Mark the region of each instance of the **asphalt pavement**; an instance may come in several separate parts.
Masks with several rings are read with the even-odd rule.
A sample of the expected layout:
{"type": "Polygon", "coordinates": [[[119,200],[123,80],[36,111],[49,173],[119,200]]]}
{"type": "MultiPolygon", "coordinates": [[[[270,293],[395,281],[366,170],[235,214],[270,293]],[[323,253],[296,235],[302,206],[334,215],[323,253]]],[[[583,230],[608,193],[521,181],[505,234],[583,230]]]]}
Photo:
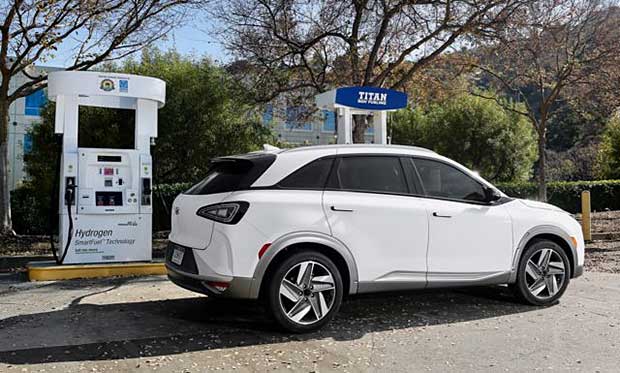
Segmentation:
{"type": "Polygon", "coordinates": [[[337,318],[323,330],[311,334],[293,335],[280,332],[265,315],[261,305],[255,302],[217,300],[182,290],[163,277],[155,277],[34,283],[0,282],[0,372],[43,371],[47,372],[148,371],[178,372],[227,371],[243,372],[284,371],[379,371],[402,372],[429,371],[529,371],[535,370],[620,372],[620,274],[586,273],[583,277],[572,281],[567,292],[558,304],[545,309],[518,304],[506,288],[494,287],[366,295],[353,297],[345,301],[337,318]]]}

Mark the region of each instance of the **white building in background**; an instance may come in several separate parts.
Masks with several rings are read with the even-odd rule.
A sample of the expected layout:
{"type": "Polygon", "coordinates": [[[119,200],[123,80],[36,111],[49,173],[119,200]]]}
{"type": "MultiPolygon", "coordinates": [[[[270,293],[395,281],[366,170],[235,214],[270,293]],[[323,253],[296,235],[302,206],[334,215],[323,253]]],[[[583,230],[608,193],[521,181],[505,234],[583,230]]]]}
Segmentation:
{"type": "MultiPolygon", "coordinates": [[[[262,121],[264,125],[271,129],[279,141],[295,146],[336,144],[337,122],[336,112],[323,110],[316,110],[312,101],[308,102],[308,106],[295,106],[288,104],[286,99],[283,95],[266,105],[262,117],[262,121]]],[[[365,136],[366,143],[371,143],[373,139],[374,130],[371,125],[367,130],[365,136]]]]}
{"type": "MultiPolygon", "coordinates": [[[[28,132],[33,125],[41,121],[41,110],[47,101],[46,97],[45,90],[39,90],[25,97],[21,98],[12,103],[9,109],[8,142],[8,159],[9,165],[8,170],[9,190],[12,190],[20,186],[26,176],[24,170],[24,155],[28,153],[32,148],[32,140],[28,132]]],[[[10,90],[11,92],[26,82],[29,78],[21,74],[12,78],[10,84],[10,90]]],[[[37,74],[36,70],[46,72],[60,70],[60,68],[41,66],[37,66],[32,74],[37,74]]]]}

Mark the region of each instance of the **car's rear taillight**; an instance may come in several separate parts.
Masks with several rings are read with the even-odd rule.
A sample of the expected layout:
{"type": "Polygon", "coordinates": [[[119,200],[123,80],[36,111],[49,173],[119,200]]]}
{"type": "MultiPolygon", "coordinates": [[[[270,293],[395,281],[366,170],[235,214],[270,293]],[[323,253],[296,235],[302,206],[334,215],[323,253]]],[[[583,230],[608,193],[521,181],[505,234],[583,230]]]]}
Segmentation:
{"type": "Polygon", "coordinates": [[[197,215],[207,219],[213,220],[225,224],[235,224],[239,222],[249,207],[249,203],[242,201],[237,201],[233,202],[228,202],[209,205],[202,207],[197,211],[197,215]]]}

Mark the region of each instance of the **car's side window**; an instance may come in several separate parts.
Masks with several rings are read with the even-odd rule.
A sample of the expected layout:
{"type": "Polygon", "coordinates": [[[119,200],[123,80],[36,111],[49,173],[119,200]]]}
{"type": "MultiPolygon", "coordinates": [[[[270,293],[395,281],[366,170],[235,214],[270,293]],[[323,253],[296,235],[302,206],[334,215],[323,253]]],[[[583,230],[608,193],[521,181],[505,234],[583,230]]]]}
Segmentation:
{"type": "Polygon", "coordinates": [[[428,159],[416,158],[414,162],[421,179],[425,191],[428,196],[453,199],[483,202],[486,200],[484,188],[480,183],[456,168],[445,163],[428,159]]]}
{"type": "Polygon", "coordinates": [[[355,191],[402,194],[408,193],[408,187],[400,161],[398,157],[386,156],[352,156],[340,158],[335,169],[330,178],[328,185],[331,189],[337,189],[355,191]]]}
{"type": "Polygon", "coordinates": [[[313,161],[297,170],[282,180],[278,185],[283,188],[296,189],[323,189],[334,159],[335,158],[324,158],[313,161]]]}

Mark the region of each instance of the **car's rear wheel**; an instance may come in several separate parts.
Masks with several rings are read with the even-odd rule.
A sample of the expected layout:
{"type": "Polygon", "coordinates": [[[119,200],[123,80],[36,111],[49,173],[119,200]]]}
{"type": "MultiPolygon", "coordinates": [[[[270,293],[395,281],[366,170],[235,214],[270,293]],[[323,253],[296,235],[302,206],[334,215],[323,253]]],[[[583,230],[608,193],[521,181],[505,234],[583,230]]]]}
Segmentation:
{"type": "Polygon", "coordinates": [[[518,268],[517,281],[514,288],[518,297],[526,303],[534,305],[543,306],[552,304],[558,300],[564,293],[568,285],[570,278],[570,263],[568,258],[563,249],[555,242],[548,240],[537,240],[528,246],[523,255],[518,268]]]}
{"type": "Polygon", "coordinates": [[[279,264],[272,276],[270,276],[266,294],[268,307],[276,321],[286,330],[299,333],[317,330],[330,321],[338,311],[342,300],[343,292],[343,286],[340,273],[332,261],[323,254],[312,251],[303,251],[294,254],[279,264]]]}

